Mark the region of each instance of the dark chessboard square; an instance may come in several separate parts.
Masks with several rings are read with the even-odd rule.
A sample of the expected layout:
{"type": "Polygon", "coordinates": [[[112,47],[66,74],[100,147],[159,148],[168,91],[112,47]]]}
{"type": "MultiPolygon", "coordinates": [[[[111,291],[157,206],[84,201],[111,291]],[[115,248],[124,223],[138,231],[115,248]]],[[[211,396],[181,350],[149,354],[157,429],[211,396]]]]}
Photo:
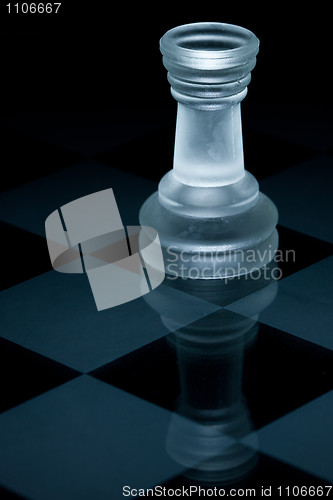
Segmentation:
{"type": "Polygon", "coordinates": [[[0,486],[0,496],[1,500],[25,500],[25,498],[0,486]]]}
{"type": "Polygon", "coordinates": [[[259,323],[258,333],[255,343],[245,352],[243,368],[244,372],[243,381],[243,390],[254,425],[257,429],[293,411],[320,396],[333,389],[333,353],[329,350],[306,341],[270,326],[259,323]]]}
{"type": "Polygon", "coordinates": [[[0,352],[1,378],[2,382],[1,387],[0,410],[1,412],[9,409],[70,380],[79,375],[78,372],[52,360],[33,352],[7,340],[0,338],[0,352]]]}
{"type": "Polygon", "coordinates": [[[36,138],[30,137],[18,131],[11,130],[6,128],[0,128],[1,139],[2,167],[2,175],[1,192],[67,167],[82,160],[84,155],[71,151],[55,145],[46,143],[36,138]]]}
{"type": "Polygon", "coordinates": [[[120,169],[158,182],[173,166],[173,158],[175,134],[175,126],[169,126],[161,129],[151,134],[136,139],[120,145],[102,153],[96,157],[96,160],[109,165],[120,169]]]}
{"type": "Polygon", "coordinates": [[[254,175],[257,180],[263,179],[307,160],[318,154],[316,150],[299,145],[281,138],[277,137],[249,128],[244,128],[243,133],[243,141],[245,168],[254,175]]]}
{"type": "Polygon", "coordinates": [[[46,240],[40,236],[1,221],[0,222],[0,229],[4,250],[3,263],[1,277],[1,288],[2,290],[18,284],[24,281],[46,272],[52,269],[47,247],[46,240]]]}
{"type": "Polygon", "coordinates": [[[175,351],[174,346],[169,343],[166,337],[153,342],[118,359],[92,372],[91,375],[103,381],[158,405],[169,410],[175,410],[176,406],[176,401],[180,392],[178,365],[177,357],[175,351]]]}
{"type": "MultiPolygon", "coordinates": [[[[243,394],[245,403],[244,410],[249,409],[251,425],[257,429],[294,410],[333,388],[333,356],[332,352],[265,325],[248,320],[248,332],[252,331],[252,342],[248,342],[244,350],[244,342],[239,342],[236,318],[242,319],[238,327],[245,328],[244,317],[225,310],[225,315],[222,323],[220,311],[209,316],[211,329],[214,316],[218,325],[221,325],[221,342],[214,342],[213,349],[208,344],[189,341],[183,343],[181,330],[146,346],[94,371],[92,375],[108,383],[169,410],[182,413],[186,407],[186,415],[194,419],[199,415],[203,415],[207,409],[219,409],[219,403],[231,408],[243,394]],[[227,343],[224,339],[223,328],[227,328],[227,343]],[[232,330],[234,337],[229,337],[232,330]]],[[[186,333],[203,331],[207,317],[197,321],[185,329],[186,333]]]]}
{"type": "Polygon", "coordinates": [[[333,245],[330,243],[280,225],[278,225],[277,228],[279,235],[279,247],[281,258],[278,263],[281,273],[282,279],[287,277],[310,266],[311,265],[333,255],[333,245]]]}

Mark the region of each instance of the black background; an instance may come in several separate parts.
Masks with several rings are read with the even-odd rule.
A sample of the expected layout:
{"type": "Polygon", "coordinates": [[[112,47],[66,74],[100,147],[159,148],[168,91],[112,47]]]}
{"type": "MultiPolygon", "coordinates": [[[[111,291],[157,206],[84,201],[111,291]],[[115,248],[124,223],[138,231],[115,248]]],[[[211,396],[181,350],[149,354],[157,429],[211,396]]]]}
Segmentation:
{"type": "Polygon", "coordinates": [[[0,23],[2,61],[1,112],[69,110],[101,110],[123,107],[167,107],[172,103],[158,45],[160,37],[169,29],[180,24],[203,21],[217,21],[241,25],[253,31],[261,41],[257,65],[252,75],[253,79],[247,101],[263,106],[280,105],[287,111],[314,109],[325,111],[332,105],[331,92],[331,31],[329,25],[330,12],[327,4],[315,2],[245,2],[192,3],[140,2],[82,1],[64,0],[57,15],[8,15],[7,0],[1,0],[0,23]]]}

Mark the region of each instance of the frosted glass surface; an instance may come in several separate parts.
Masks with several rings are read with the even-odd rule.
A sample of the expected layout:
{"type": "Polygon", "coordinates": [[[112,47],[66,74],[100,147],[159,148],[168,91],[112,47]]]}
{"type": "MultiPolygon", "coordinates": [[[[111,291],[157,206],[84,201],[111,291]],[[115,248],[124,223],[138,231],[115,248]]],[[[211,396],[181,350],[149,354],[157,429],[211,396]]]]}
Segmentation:
{"type": "Polygon", "coordinates": [[[263,268],[274,255],[278,244],[278,235],[275,228],[278,218],[277,208],[269,199],[260,193],[257,181],[244,167],[242,132],[240,103],[245,98],[259,48],[259,41],[253,33],[241,27],[222,23],[203,23],[184,24],[170,30],[160,39],[160,47],[171,88],[171,93],[178,103],[173,169],[164,175],[159,184],[158,193],[153,195],[145,202],[140,211],[140,221],[142,225],[154,227],[158,231],[165,261],[169,263],[168,251],[172,246],[176,259],[167,273],[194,279],[216,279],[220,277],[230,276],[228,266],[233,260],[232,272],[237,276],[247,273],[258,266],[263,268]],[[238,259],[239,251],[253,251],[256,256],[248,266],[243,266],[244,259],[238,259]],[[215,253],[222,252],[225,266],[218,276],[215,271],[219,258],[215,253]],[[212,257],[208,261],[197,252],[207,251],[212,257]],[[193,272],[183,262],[192,262],[192,256],[195,263],[193,272]],[[273,256],[263,262],[259,255],[273,256]]]}
{"type": "Polygon", "coordinates": [[[240,104],[227,108],[215,110],[202,110],[189,107],[178,102],[178,109],[174,160],[174,174],[177,180],[188,185],[204,187],[211,186],[211,187],[228,185],[236,182],[242,178],[244,174],[243,152],[240,104]]]}

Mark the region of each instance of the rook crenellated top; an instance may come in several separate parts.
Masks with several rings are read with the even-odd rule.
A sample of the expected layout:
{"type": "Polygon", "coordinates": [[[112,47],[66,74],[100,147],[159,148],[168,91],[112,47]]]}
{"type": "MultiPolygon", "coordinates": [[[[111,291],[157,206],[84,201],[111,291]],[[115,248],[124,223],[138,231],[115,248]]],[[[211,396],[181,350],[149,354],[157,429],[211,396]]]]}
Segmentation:
{"type": "Polygon", "coordinates": [[[160,49],[163,55],[163,63],[168,71],[168,80],[171,85],[171,91],[174,98],[184,104],[201,109],[213,109],[231,106],[239,102],[245,97],[251,76],[251,72],[256,63],[256,56],[259,50],[259,39],[250,31],[241,27],[224,23],[208,22],[187,24],[169,30],[160,40],[160,49]]]}

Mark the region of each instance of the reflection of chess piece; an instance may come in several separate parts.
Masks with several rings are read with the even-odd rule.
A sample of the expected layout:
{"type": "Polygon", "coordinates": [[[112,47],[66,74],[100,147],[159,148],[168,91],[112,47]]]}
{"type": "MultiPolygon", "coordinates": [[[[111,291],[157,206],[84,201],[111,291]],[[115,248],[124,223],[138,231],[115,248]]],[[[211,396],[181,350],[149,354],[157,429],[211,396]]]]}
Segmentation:
{"type": "Polygon", "coordinates": [[[182,276],[206,278],[219,278],[224,276],[245,274],[252,269],[266,265],[271,259],[277,247],[278,239],[276,228],[277,211],[273,203],[259,191],[258,184],[254,177],[244,169],[240,103],[246,95],[252,69],[255,65],[259,42],[255,35],[246,29],[231,25],[218,23],[197,23],[177,27],[169,31],[162,37],[160,45],[173,96],[178,102],[178,108],[173,169],[162,178],[158,191],[145,202],[140,211],[140,223],[157,229],[164,251],[167,273],[169,268],[168,263],[173,263],[172,270],[182,276]],[[197,270],[196,275],[190,273],[193,268],[197,270]]]}
{"type": "Polygon", "coordinates": [[[252,431],[251,422],[242,393],[242,367],[244,344],[256,335],[256,323],[253,319],[243,318],[223,309],[194,323],[190,326],[177,331],[173,336],[177,351],[181,387],[181,391],[177,411],[172,417],[167,440],[167,448],[170,455],[188,469],[187,476],[193,479],[208,481],[229,481],[243,476],[255,465],[256,457],[255,451],[243,445],[241,440],[252,431]]]}
{"type": "MultiPolygon", "coordinates": [[[[254,445],[250,448],[242,443],[242,439],[253,431],[252,424],[242,392],[242,371],[244,350],[256,337],[258,314],[275,298],[277,281],[256,283],[240,279],[226,284],[222,281],[184,280],[166,282],[224,306],[238,298],[245,297],[251,317],[240,316],[222,308],[218,311],[172,333],[168,339],[176,349],[178,362],[181,390],[176,411],[171,418],[166,444],[167,450],[171,457],[187,469],[185,475],[188,479],[206,483],[217,482],[224,483],[240,479],[252,470],[256,463],[257,454],[254,445]]],[[[174,308],[169,296],[163,301],[163,288],[160,288],[160,301],[156,294],[146,295],[146,300],[156,310],[160,312],[163,322],[171,328],[177,326],[177,317],[172,317],[174,308]]]]}

